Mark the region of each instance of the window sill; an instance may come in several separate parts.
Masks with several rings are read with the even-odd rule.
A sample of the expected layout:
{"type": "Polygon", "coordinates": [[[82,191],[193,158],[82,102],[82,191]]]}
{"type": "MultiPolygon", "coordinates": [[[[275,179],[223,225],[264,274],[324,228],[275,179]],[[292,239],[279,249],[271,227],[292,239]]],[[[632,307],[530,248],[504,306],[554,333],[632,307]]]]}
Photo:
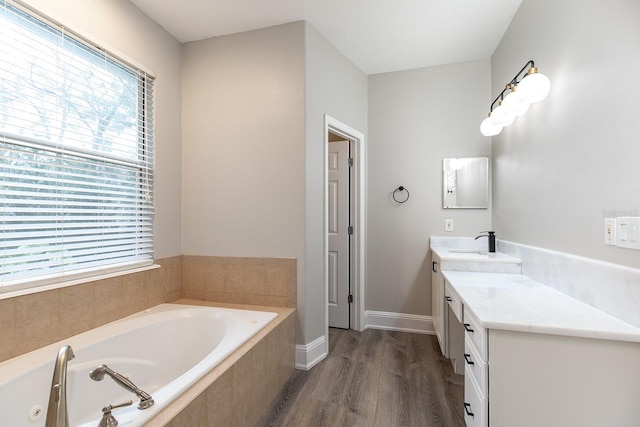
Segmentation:
{"type": "Polygon", "coordinates": [[[19,289],[2,292],[0,287],[0,300],[53,290],[85,283],[136,273],[156,269],[162,267],[158,264],[152,264],[124,270],[121,270],[84,277],[45,285],[19,289]]]}

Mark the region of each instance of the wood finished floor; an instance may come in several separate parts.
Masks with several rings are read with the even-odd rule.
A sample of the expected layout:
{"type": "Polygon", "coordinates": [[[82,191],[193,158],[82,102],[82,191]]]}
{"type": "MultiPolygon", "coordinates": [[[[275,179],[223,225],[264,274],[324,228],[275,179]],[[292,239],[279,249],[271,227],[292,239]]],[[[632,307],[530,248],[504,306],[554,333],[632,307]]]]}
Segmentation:
{"type": "Polygon", "coordinates": [[[453,372],[450,362],[441,355],[435,336],[400,332],[383,331],[370,329],[363,332],[330,328],[329,339],[329,356],[309,371],[295,371],[271,406],[258,423],[258,427],[275,426],[297,427],[328,426],[380,426],[453,427],[464,426],[463,409],[463,391],[464,377],[453,372]]]}

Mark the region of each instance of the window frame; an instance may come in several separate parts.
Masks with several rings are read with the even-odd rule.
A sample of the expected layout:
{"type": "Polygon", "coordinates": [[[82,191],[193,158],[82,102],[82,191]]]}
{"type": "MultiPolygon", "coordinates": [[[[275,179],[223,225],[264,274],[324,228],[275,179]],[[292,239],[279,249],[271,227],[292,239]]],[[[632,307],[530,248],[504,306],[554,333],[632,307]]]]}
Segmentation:
{"type": "MultiPolygon", "coordinates": [[[[16,9],[30,17],[72,39],[90,52],[116,64],[137,75],[138,105],[133,116],[137,125],[137,158],[130,162],[107,155],[98,155],[94,153],[82,153],[82,149],[66,150],[85,160],[93,158],[97,164],[125,163],[135,164],[138,169],[136,177],[138,193],[143,195],[147,204],[138,202],[140,212],[147,212],[143,215],[150,226],[150,249],[143,258],[130,259],[115,263],[106,262],[102,265],[92,266],[67,272],[57,272],[51,275],[41,275],[11,280],[4,274],[0,275],[0,298],[16,292],[29,292],[64,286],[86,281],[97,280],[115,275],[126,274],[157,267],[154,263],[155,253],[155,232],[154,228],[155,210],[153,195],[154,158],[154,114],[153,101],[155,76],[126,58],[105,47],[95,43],[90,39],[31,8],[9,0],[0,0],[0,15],[7,7],[16,9]]],[[[0,142],[9,145],[32,147],[43,150],[65,151],[65,148],[56,147],[42,140],[35,140],[22,136],[17,138],[0,128],[0,142]]],[[[9,259],[5,244],[0,237],[0,259],[9,259]]],[[[5,232],[4,220],[0,217],[0,234],[5,232]]],[[[0,215],[8,210],[3,202],[0,206],[0,215]]],[[[0,274],[5,268],[0,266],[0,274]]]]}

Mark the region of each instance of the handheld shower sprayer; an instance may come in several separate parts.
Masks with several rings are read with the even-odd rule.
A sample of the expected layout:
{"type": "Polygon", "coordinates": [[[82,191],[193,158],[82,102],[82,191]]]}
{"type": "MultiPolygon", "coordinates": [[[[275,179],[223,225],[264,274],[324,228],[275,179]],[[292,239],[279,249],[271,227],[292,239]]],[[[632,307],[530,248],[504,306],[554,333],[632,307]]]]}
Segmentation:
{"type": "Polygon", "coordinates": [[[109,368],[107,365],[101,364],[91,371],[89,373],[90,378],[95,381],[103,381],[105,374],[111,377],[119,385],[127,390],[132,392],[141,399],[137,407],[142,410],[151,407],[154,403],[154,401],[150,395],[136,386],[131,380],[109,368]]]}

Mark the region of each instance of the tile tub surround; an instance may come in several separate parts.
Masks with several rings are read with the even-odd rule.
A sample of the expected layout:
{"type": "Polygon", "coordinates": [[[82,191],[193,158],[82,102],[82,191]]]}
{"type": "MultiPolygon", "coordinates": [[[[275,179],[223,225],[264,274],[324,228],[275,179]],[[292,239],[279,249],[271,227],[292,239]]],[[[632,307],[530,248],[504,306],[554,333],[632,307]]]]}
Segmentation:
{"type": "Polygon", "coordinates": [[[635,326],[640,328],[640,270],[565,253],[548,250],[536,247],[498,240],[497,245],[497,250],[522,259],[522,274],[635,326]]]}
{"type": "Polygon", "coordinates": [[[164,410],[144,425],[148,427],[159,427],[228,426],[247,427],[254,426],[284,385],[294,370],[295,358],[295,309],[291,308],[230,304],[179,299],[176,303],[271,311],[278,313],[278,317],[190,388],[164,410]]]}
{"type": "Polygon", "coordinates": [[[190,256],[174,256],[155,260],[161,268],[83,283],[67,287],[8,298],[0,299],[0,362],[20,355],[41,347],[165,302],[173,302],[182,297],[206,301],[286,307],[293,308],[296,302],[296,258],[254,258],[190,256]]]}
{"type": "Polygon", "coordinates": [[[269,259],[178,256],[155,260],[161,268],[10,298],[0,299],[0,362],[165,302],[169,302],[271,311],[278,313],[278,317],[221,363],[146,425],[171,427],[216,425],[254,426],[294,370],[295,358],[296,259],[269,259]],[[205,301],[206,298],[237,299],[244,301],[255,301],[255,305],[205,301]],[[184,292],[200,295],[204,301],[182,299],[184,292]],[[229,292],[218,292],[215,287],[219,282],[223,285],[229,292]],[[199,290],[183,285],[193,279],[199,290]]]}
{"type": "Polygon", "coordinates": [[[296,304],[296,258],[260,258],[197,256],[183,255],[183,297],[197,300],[229,303],[262,305],[294,308],[296,304]]]}
{"type": "Polygon", "coordinates": [[[8,298],[0,299],[0,361],[6,360],[58,341],[165,302],[171,302],[182,297],[181,281],[182,275],[182,256],[175,256],[156,260],[160,268],[104,279],[82,283],[77,285],[8,298]]]}

